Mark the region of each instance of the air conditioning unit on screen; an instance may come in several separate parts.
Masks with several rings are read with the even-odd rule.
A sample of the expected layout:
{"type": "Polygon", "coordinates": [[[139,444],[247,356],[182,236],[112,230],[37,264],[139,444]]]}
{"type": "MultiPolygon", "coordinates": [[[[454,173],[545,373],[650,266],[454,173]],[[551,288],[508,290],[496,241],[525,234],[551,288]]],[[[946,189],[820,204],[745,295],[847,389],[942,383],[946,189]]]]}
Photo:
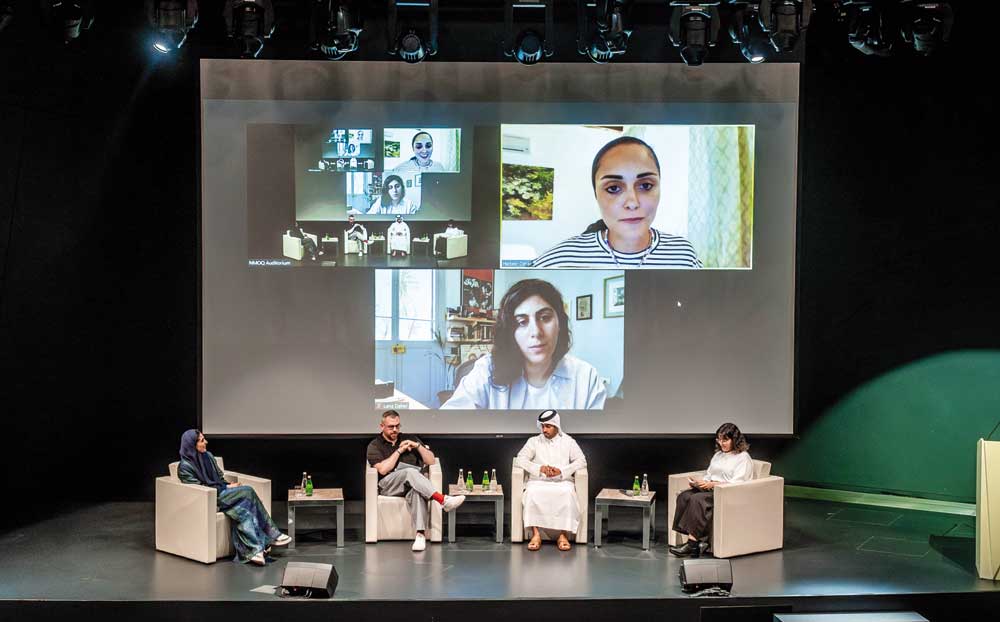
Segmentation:
{"type": "Polygon", "coordinates": [[[526,137],[504,134],[502,137],[502,150],[509,152],[523,154],[527,155],[531,153],[530,144],[530,139],[526,137]]]}

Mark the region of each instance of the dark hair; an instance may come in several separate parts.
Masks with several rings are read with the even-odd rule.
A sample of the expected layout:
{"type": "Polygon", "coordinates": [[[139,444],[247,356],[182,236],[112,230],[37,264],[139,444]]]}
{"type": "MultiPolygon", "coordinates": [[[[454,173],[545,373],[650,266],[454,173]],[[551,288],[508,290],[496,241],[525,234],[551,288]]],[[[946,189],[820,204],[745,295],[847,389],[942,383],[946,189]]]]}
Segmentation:
{"type": "Polygon", "coordinates": [[[386,177],[382,184],[381,199],[381,205],[383,209],[392,205],[392,200],[388,193],[388,185],[394,180],[398,182],[402,191],[401,200],[405,197],[406,191],[405,184],[400,176],[394,174],[386,177]]]}
{"type": "Polygon", "coordinates": [[[414,135],[414,136],[411,140],[411,147],[412,149],[414,143],[415,143],[417,136],[422,135],[420,134],[425,134],[431,138],[433,143],[434,139],[429,132],[421,130],[414,135]]]}
{"type": "Polygon", "coordinates": [[[495,330],[495,340],[492,350],[491,375],[493,384],[497,386],[510,385],[524,373],[524,359],[514,339],[514,333],[517,327],[514,310],[527,299],[536,295],[540,297],[554,309],[559,320],[559,333],[550,369],[550,373],[568,352],[571,345],[571,336],[569,328],[569,319],[564,307],[562,294],[550,283],[539,279],[525,279],[514,284],[502,297],[495,330]]]}
{"type": "MultiPolygon", "coordinates": [[[[639,145],[645,147],[649,152],[656,166],[658,174],[661,169],[660,164],[654,150],[644,141],[638,138],[630,136],[621,136],[607,143],[598,151],[593,160],[591,176],[592,186],[596,195],[596,175],[601,161],[608,151],[620,145],[639,145]]],[[[609,229],[601,218],[590,225],[584,230],[583,234],[603,231],[609,229]]]]}
{"type": "Polygon", "coordinates": [[[657,174],[661,171],[659,161],[653,149],[644,141],[638,138],[631,136],[621,136],[607,143],[598,151],[593,160],[591,178],[593,187],[596,193],[596,175],[601,161],[606,154],[612,149],[621,145],[639,145],[645,147],[649,152],[656,166],[657,174]]]}
{"type": "Polygon", "coordinates": [[[735,424],[726,422],[719,427],[713,440],[716,451],[722,451],[718,443],[717,439],[721,437],[732,441],[732,449],[733,453],[741,453],[747,451],[750,446],[746,438],[735,424]]]}
{"type": "Polygon", "coordinates": [[[381,419],[382,423],[386,419],[391,417],[400,418],[399,413],[395,410],[387,410],[382,414],[381,419]]]}

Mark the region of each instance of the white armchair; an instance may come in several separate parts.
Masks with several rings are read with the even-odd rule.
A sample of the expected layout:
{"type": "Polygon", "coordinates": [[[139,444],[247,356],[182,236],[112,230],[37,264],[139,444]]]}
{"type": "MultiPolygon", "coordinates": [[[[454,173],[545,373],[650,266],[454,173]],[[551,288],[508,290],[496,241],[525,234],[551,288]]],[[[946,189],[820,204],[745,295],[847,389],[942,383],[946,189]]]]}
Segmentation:
{"type": "MultiPolygon", "coordinates": [[[[513,461],[511,483],[511,543],[520,543],[524,541],[523,509],[523,491],[528,478],[526,472],[517,463],[516,456],[513,461]]],[[[580,521],[576,536],[576,543],[581,544],[586,544],[588,531],[588,509],[589,505],[588,492],[588,485],[589,477],[587,467],[573,473],[580,511],[580,521]]]]}
{"type": "Polygon", "coordinates": [[[351,238],[348,230],[344,230],[344,244],[345,254],[353,254],[357,253],[368,254],[368,239],[363,240],[363,241],[351,238]]]}
{"type": "MultiPolygon", "coordinates": [[[[365,478],[365,539],[368,544],[383,540],[396,540],[413,539],[416,535],[412,522],[412,518],[404,498],[378,495],[378,473],[375,468],[366,463],[365,478]]],[[[430,528],[427,535],[429,542],[442,542],[442,506],[438,503],[430,502],[430,528]]],[[[442,488],[442,470],[439,460],[429,467],[429,478],[437,492],[444,492],[442,488]]]]}
{"type": "MultiPolygon", "coordinates": [[[[771,463],[753,459],[754,479],[747,482],[717,485],[714,489],[714,502],[712,538],[712,554],[718,558],[726,558],[753,553],[779,549],[783,547],[783,507],[784,481],[782,477],[770,475],[771,463]]],[[[684,473],[668,475],[668,510],[667,521],[669,545],[682,545],[687,537],[672,530],[676,506],[676,496],[689,488],[688,478],[697,480],[705,477],[706,471],[684,473]]]]}
{"type": "MultiPolygon", "coordinates": [[[[217,491],[211,487],[182,483],[178,478],[178,461],[169,465],[169,475],[156,478],[155,491],[155,549],[206,563],[213,563],[216,559],[233,555],[234,551],[231,540],[231,521],[221,512],[217,510],[217,491]]],[[[268,513],[271,514],[271,484],[270,480],[224,470],[223,458],[216,457],[219,468],[223,470],[227,481],[250,486],[254,489],[268,513]]]]}
{"type": "Polygon", "coordinates": [[[468,236],[464,234],[459,236],[446,236],[441,233],[433,235],[432,246],[434,255],[443,255],[445,259],[449,259],[468,256],[468,236]],[[444,240],[439,245],[439,239],[444,240]],[[439,250],[439,246],[444,247],[439,250]]]}
{"type": "MultiPolygon", "coordinates": [[[[292,259],[301,261],[304,255],[303,243],[301,239],[290,235],[290,232],[286,232],[283,237],[283,255],[292,259]]],[[[306,233],[305,235],[313,240],[319,250],[318,236],[315,234],[310,234],[306,233]]]]}

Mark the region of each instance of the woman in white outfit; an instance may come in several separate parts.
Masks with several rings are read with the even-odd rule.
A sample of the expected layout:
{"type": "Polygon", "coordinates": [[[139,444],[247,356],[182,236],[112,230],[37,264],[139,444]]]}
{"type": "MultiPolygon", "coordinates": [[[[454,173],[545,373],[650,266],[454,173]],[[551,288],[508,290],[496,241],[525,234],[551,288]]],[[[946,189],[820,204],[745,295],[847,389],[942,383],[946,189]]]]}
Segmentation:
{"type": "Polygon", "coordinates": [[[713,490],[719,483],[735,483],[753,480],[753,462],[748,452],[749,444],[737,426],[732,423],[725,423],[716,431],[715,442],[716,451],[707,470],[704,480],[689,480],[690,488],[678,495],[672,529],[679,533],[686,534],[688,539],[683,546],[669,548],[671,553],[680,557],[692,556],[697,557],[708,548],[713,519],[714,495],[713,490]]]}
{"type": "Polygon", "coordinates": [[[560,292],[549,282],[538,279],[525,279],[514,284],[502,298],[495,330],[495,341],[491,353],[480,358],[469,373],[462,378],[451,398],[442,405],[442,409],[519,409],[536,410],[560,408],[569,409],[602,409],[606,398],[606,391],[596,369],[587,362],[568,354],[571,344],[569,322],[560,292]]]}
{"type": "Polygon", "coordinates": [[[586,467],[586,460],[576,441],[563,432],[558,413],[554,410],[546,410],[539,415],[537,424],[542,433],[529,439],[517,455],[517,464],[529,474],[523,497],[523,515],[525,529],[530,529],[532,534],[527,548],[532,551],[539,550],[542,540],[542,531],[557,533],[556,540],[559,549],[564,551],[571,550],[570,537],[577,532],[580,520],[579,504],[574,478],[576,472],[586,467]]]}
{"type": "Polygon", "coordinates": [[[370,215],[400,214],[407,215],[415,214],[420,207],[406,197],[406,189],[402,178],[398,175],[388,175],[382,185],[382,191],[380,196],[366,213],[370,215]]]}

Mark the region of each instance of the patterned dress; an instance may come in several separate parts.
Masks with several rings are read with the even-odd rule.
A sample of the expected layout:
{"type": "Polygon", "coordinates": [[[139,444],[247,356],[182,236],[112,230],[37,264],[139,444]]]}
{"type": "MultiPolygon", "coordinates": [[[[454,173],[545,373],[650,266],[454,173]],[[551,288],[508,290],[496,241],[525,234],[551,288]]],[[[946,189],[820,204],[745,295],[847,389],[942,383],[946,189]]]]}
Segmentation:
{"type": "MultiPolygon", "coordinates": [[[[243,485],[231,488],[222,488],[217,486],[217,509],[231,519],[231,539],[237,554],[236,560],[245,563],[266,548],[282,534],[266,510],[252,487],[243,485]]],[[[181,460],[178,469],[178,476],[181,482],[188,484],[206,485],[198,479],[194,466],[186,460],[181,460]]],[[[215,467],[220,481],[226,481],[213,456],[208,454],[215,467]]]]}

